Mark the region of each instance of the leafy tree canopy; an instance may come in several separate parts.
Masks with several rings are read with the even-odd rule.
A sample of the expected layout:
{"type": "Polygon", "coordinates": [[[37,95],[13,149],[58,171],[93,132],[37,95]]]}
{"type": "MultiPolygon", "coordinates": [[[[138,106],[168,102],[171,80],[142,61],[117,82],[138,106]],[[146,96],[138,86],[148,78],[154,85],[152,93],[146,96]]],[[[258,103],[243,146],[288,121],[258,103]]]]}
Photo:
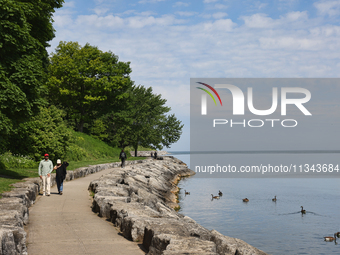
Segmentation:
{"type": "Polygon", "coordinates": [[[50,93],[49,98],[51,102],[67,112],[66,118],[74,123],[74,128],[81,132],[84,132],[84,123],[92,123],[92,120],[100,117],[118,106],[120,102],[128,96],[126,92],[132,85],[129,75],[131,70],[129,61],[127,63],[118,61],[118,57],[111,52],[103,52],[96,47],[86,44],[83,48],[76,42],[61,42],[50,59],[50,64],[49,68],[50,76],[48,85],[50,93]]]}
{"type": "Polygon", "coordinates": [[[139,145],[162,150],[163,146],[168,147],[173,143],[179,140],[183,126],[179,120],[173,115],[166,115],[170,111],[170,107],[165,106],[166,100],[161,98],[161,95],[154,94],[151,87],[146,89],[144,86],[135,86],[130,91],[128,100],[123,109],[117,112],[113,112],[105,116],[105,123],[109,123],[107,126],[108,142],[123,148],[127,146],[133,146],[136,152],[139,145]]]}
{"type": "Polygon", "coordinates": [[[63,0],[28,0],[24,1],[16,0],[1,0],[0,9],[0,111],[0,143],[3,147],[6,141],[5,136],[9,134],[13,131],[13,127],[28,119],[39,111],[39,107],[43,104],[42,95],[43,91],[42,89],[46,79],[46,75],[48,59],[45,47],[48,46],[48,42],[54,37],[54,31],[52,25],[52,16],[54,9],[62,6],[63,0]]]}

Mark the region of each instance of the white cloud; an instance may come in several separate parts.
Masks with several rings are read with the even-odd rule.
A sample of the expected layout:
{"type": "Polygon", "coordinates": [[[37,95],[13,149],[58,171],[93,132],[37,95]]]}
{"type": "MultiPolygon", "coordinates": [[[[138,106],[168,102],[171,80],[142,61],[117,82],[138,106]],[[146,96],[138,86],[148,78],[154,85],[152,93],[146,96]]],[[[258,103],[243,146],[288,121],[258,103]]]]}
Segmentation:
{"type": "Polygon", "coordinates": [[[192,16],[197,15],[197,12],[183,11],[179,11],[174,14],[176,14],[180,16],[188,17],[192,16]]]}
{"type": "Polygon", "coordinates": [[[214,8],[215,6],[215,9],[224,9],[228,8],[228,6],[223,4],[215,4],[214,8]]]}
{"type": "Polygon", "coordinates": [[[204,3],[213,3],[219,1],[217,0],[203,0],[204,3]]]}
{"type": "Polygon", "coordinates": [[[139,13],[135,10],[131,9],[131,10],[124,11],[123,13],[115,14],[118,16],[124,16],[133,14],[137,15],[139,13]]]}
{"type": "Polygon", "coordinates": [[[288,22],[289,21],[295,21],[303,19],[306,20],[308,19],[308,15],[307,11],[299,12],[301,11],[297,11],[293,12],[290,12],[285,15],[285,16],[288,22]]]}
{"type": "Polygon", "coordinates": [[[324,46],[323,41],[323,40],[320,39],[316,40],[312,38],[304,38],[288,36],[284,36],[286,37],[268,38],[259,38],[259,41],[262,48],[267,49],[275,49],[298,50],[302,50],[317,51],[321,49],[319,48],[324,46]]]}
{"type": "Polygon", "coordinates": [[[232,31],[232,30],[235,25],[230,19],[220,19],[213,22],[206,22],[202,24],[201,24],[204,31],[214,31],[218,30],[227,31],[232,31]]]}
{"type": "Polygon", "coordinates": [[[338,15],[340,14],[340,1],[336,0],[331,0],[333,1],[321,1],[314,3],[314,5],[320,14],[323,15],[333,16],[338,15]]]}
{"type": "Polygon", "coordinates": [[[103,15],[108,12],[108,9],[103,7],[104,8],[98,7],[94,8],[93,10],[96,14],[100,16],[103,15]]]}
{"type": "Polygon", "coordinates": [[[228,16],[228,14],[223,12],[218,12],[213,14],[212,13],[213,18],[218,19],[224,18],[224,17],[228,16]]]}
{"type": "Polygon", "coordinates": [[[64,8],[74,8],[75,6],[75,1],[66,1],[63,5],[64,8]]]}
{"type": "Polygon", "coordinates": [[[143,4],[148,3],[156,3],[161,2],[166,0],[141,0],[137,3],[143,4]]]}
{"type": "Polygon", "coordinates": [[[268,28],[274,26],[274,22],[272,18],[268,17],[266,14],[260,13],[258,13],[251,16],[245,16],[241,18],[244,20],[246,26],[252,28],[268,28]]]}
{"type": "Polygon", "coordinates": [[[243,19],[246,26],[250,28],[271,28],[276,27],[280,28],[285,27],[288,25],[294,24],[294,28],[296,29],[303,23],[308,26],[307,22],[312,22],[308,20],[308,15],[306,11],[302,12],[298,11],[295,12],[291,12],[287,13],[283,16],[282,16],[278,19],[273,19],[269,17],[266,14],[262,13],[257,13],[250,16],[242,16],[241,19],[243,19]]]}
{"type": "Polygon", "coordinates": [[[175,7],[188,7],[190,4],[191,3],[181,2],[177,2],[172,6],[175,7]]]}
{"type": "Polygon", "coordinates": [[[259,3],[257,6],[258,9],[260,10],[264,8],[269,4],[266,3],[259,3]]]}
{"type": "Polygon", "coordinates": [[[313,35],[315,37],[330,37],[334,36],[336,37],[340,37],[340,26],[330,25],[325,25],[327,26],[323,26],[312,28],[309,30],[312,36],[313,35]]]}

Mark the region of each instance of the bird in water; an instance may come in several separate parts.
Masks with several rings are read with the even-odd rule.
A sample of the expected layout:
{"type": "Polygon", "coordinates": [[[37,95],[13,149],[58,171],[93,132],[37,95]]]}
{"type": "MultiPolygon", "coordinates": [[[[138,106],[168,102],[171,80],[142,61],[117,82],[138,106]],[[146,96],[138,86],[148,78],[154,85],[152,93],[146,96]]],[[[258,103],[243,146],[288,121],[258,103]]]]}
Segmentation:
{"type": "Polygon", "coordinates": [[[276,196],[271,200],[274,202],[278,201],[277,200],[276,196]]]}
{"type": "Polygon", "coordinates": [[[244,198],[243,200],[242,198],[243,202],[249,202],[249,199],[248,198],[244,198]]]}
{"type": "Polygon", "coordinates": [[[336,243],[336,238],[337,234],[335,232],[334,237],[329,236],[325,237],[324,236],[324,241],[328,242],[332,242],[335,241],[336,243]]]}
{"type": "Polygon", "coordinates": [[[211,193],[212,199],[212,200],[215,199],[219,199],[220,197],[219,196],[215,196],[212,194],[211,193]]]}
{"type": "Polygon", "coordinates": [[[190,192],[187,192],[185,189],[185,195],[190,195],[190,192]]]}
{"type": "Polygon", "coordinates": [[[218,195],[221,196],[224,194],[219,190],[218,195]]]}
{"type": "Polygon", "coordinates": [[[301,212],[302,214],[306,214],[306,210],[303,209],[303,206],[301,206],[301,212]]]}
{"type": "Polygon", "coordinates": [[[339,239],[340,237],[340,232],[337,232],[336,235],[339,239]]]}

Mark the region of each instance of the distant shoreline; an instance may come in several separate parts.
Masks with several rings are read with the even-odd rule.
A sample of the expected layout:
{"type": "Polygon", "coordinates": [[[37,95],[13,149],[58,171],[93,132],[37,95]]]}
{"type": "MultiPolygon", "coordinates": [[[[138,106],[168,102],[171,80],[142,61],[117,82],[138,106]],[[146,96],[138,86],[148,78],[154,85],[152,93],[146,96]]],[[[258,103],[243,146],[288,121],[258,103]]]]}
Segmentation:
{"type": "Polygon", "coordinates": [[[184,154],[182,155],[191,154],[336,154],[340,154],[340,150],[260,150],[256,151],[255,150],[251,151],[170,151],[167,153],[172,154],[184,154]]]}
{"type": "MultiPolygon", "coordinates": [[[[151,153],[153,153],[153,155],[156,151],[157,152],[157,156],[163,156],[169,154],[167,151],[158,151],[152,150],[154,151],[137,151],[137,157],[151,157],[151,153]]],[[[135,157],[135,153],[134,151],[130,151],[131,157],[135,157]]]]}

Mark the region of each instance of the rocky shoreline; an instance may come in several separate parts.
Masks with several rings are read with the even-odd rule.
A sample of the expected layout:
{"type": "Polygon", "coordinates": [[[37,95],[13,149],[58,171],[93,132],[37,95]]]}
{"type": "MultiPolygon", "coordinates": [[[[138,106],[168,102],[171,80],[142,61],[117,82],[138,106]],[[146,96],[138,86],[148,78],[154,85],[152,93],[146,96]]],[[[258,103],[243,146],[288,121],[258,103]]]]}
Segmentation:
{"type": "Polygon", "coordinates": [[[171,156],[160,157],[161,160],[151,160],[122,169],[116,169],[110,173],[90,183],[89,190],[95,193],[93,200],[93,211],[106,218],[119,228],[123,236],[131,240],[142,243],[149,255],[191,254],[232,255],[264,255],[267,254],[239,239],[225,236],[214,230],[210,231],[197,223],[192,219],[177,212],[173,209],[177,206],[177,195],[178,189],[177,184],[180,178],[195,174],[183,162],[171,156]]]}

